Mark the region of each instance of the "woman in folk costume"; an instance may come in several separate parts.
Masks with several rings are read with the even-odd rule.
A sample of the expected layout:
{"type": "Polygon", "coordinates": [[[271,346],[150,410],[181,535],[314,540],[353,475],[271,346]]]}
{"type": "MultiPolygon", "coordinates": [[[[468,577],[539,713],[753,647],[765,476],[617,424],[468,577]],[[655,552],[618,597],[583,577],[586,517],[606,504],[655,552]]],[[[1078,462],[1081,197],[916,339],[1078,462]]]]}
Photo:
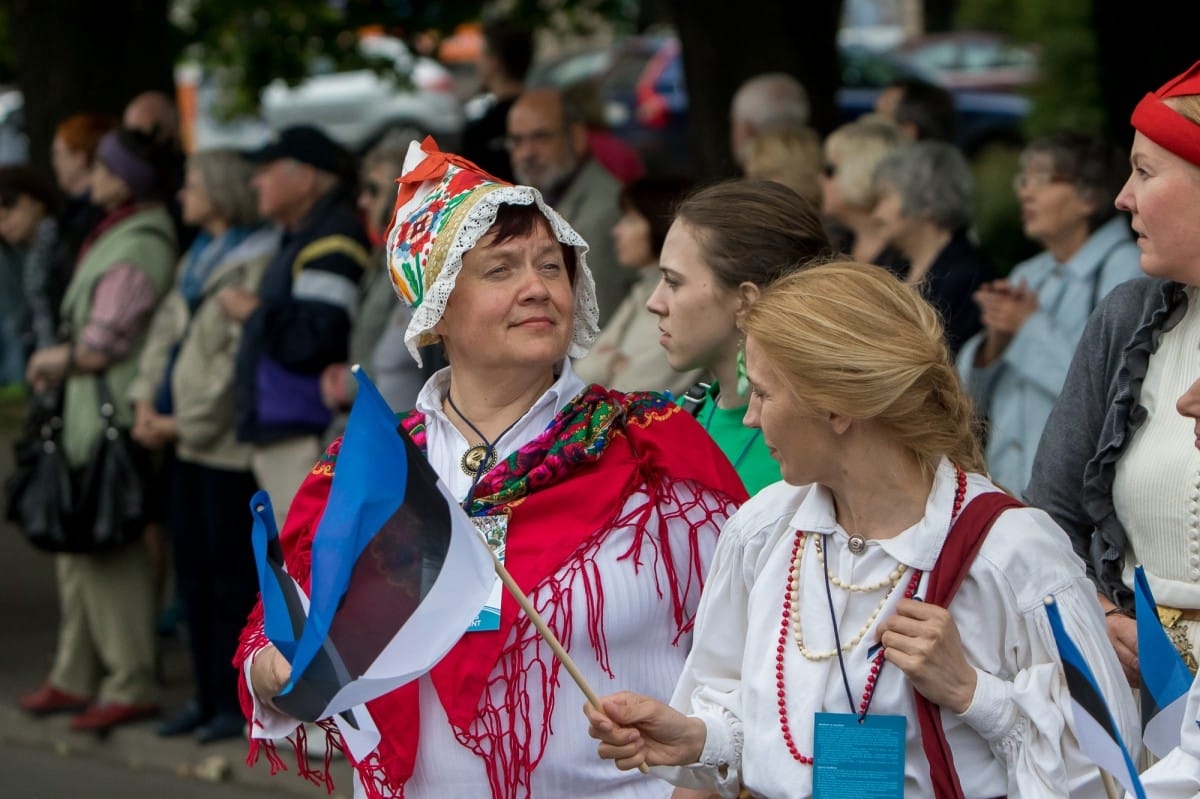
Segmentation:
{"type": "MultiPolygon", "coordinates": [[[[430,139],[410,149],[389,237],[389,266],[398,294],[415,309],[405,339],[419,363],[418,347],[438,339],[452,365],[432,376],[401,423],[470,516],[506,522],[505,564],[594,687],[637,684],[642,690],[664,692],[674,685],[689,649],[692,619],[720,526],[747,495],[726,459],[687,413],[655,394],[622,394],[584,383],[571,370],[569,358],[583,355],[596,334],[597,314],[593,283],[585,261],[586,244],[532,188],[501,183],[465,160],[439,152],[430,139]]],[[[423,797],[667,797],[672,786],[639,774],[627,774],[595,759],[591,742],[576,716],[579,696],[528,618],[505,595],[498,630],[468,632],[429,674],[367,704],[383,738],[374,753],[356,760],[356,795],[423,797]]],[[[269,705],[289,675],[289,665],[264,636],[259,608],[246,629],[236,661],[249,682],[242,698],[257,738],[280,738],[297,728],[269,705]]],[[[304,586],[309,580],[312,535],[325,507],[341,441],[334,443],[298,491],[280,538],[289,572],[304,586]]]]}
{"type": "Polygon", "coordinates": [[[1094,797],[1106,794],[1099,771],[1080,751],[1067,685],[1042,601],[1052,595],[1067,630],[1089,663],[1126,741],[1138,740],[1136,715],[1091,585],[1066,536],[1044,512],[1021,506],[985,478],[970,407],[955,375],[936,310],[881,268],[838,262],[797,271],[767,288],[745,317],[747,373],[753,390],[746,423],[761,429],[785,479],[753,496],[724,527],[698,613],[693,649],[669,706],[631,691],[600,700],[604,712],[586,709],[602,756],[625,768],[659,765],[670,780],[734,797],[743,785],[753,797],[791,798],[821,793],[850,795],[842,776],[850,774],[861,791],[868,770],[879,797],[1094,797]]]}

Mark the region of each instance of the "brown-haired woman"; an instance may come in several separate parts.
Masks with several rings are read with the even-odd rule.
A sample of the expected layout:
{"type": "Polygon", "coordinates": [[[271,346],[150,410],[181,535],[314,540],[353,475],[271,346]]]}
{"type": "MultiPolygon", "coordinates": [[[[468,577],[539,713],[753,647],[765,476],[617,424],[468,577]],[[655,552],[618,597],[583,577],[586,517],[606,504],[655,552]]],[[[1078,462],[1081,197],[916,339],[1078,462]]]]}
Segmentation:
{"type": "Polygon", "coordinates": [[[908,797],[934,796],[934,783],[955,778],[965,796],[1103,796],[1101,772],[1080,754],[1066,683],[1042,604],[1052,595],[1068,631],[1086,657],[1127,741],[1137,739],[1136,715],[1091,586],[1065,535],[1044,512],[1014,504],[985,477],[967,400],[951,365],[937,311],[880,267],[838,262],[801,270],[767,288],[745,317],[747,365],[753,393],[746,421],[762,432],[786,480],[755,496],[725,525],[699,610],[692,652],[670,705],[628,692],[603,699],[604,712],[586,711],[601,755],[628,769],[639,765],[678,766],[661,774],[677,784],[735,795],[740,783],[756,796],[807,797],[813,792],[814,756],[830,723],[846,734],[862,720],[896,724],[893,742],[905,755],[890,779],[908,797]],[[964,578],[952,604],[938,586],[957,575],[964,578]],[[973,559],[960,543],[985,535],[973,559]]]}
{"type": "Polygon", "coordinates": [[[742,334],[737,324],[763,288],[793,269],[821,257],[828,257],[833,251],[814,207],[789,187],[770,181],[736,180],[705,187],[682,201],[664,241],[660,261],[661,280],[645,306],[659,318],[660,341],[671,367],[678,371],[705,370],[713,380],[691,399],[691,410],[735,467],[751,495],[779,479],[779,467],[770,456],[758,431],[744,428],[742,419],[749,396],[741,361],[742,334]]]}

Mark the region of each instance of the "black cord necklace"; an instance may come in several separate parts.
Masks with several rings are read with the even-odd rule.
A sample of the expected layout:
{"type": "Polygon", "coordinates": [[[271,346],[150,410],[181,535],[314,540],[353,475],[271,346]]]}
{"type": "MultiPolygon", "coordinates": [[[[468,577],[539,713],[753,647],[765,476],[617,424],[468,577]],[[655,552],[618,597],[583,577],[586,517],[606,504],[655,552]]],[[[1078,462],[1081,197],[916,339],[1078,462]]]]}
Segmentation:
{"type": "Polygon", "coordinates": [[[467,476],[477,480],[481,474],[488,472],[496,465],[497,455],[495,444],[514,428],[521,416],[515,420],[493,440],[489,441],[473,423],[455,404],[448,389],[445,399],[454,411],[481,440],[482,443],[471,446],[465,451],[460,459],[460,467],[467,476]]]}

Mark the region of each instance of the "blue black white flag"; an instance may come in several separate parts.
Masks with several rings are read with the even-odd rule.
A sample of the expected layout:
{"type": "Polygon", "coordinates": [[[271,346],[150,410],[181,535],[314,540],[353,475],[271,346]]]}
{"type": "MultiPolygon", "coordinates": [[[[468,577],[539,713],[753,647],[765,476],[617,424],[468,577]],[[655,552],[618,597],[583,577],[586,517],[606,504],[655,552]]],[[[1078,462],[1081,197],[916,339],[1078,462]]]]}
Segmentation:
{"type": "Polygon", "coordinates": [[[1066,631],[1053,597],[1046,597],[1045,606],[1072,700],[1072,711],[1081,752],[1118,781],[1135,799],[1145,799],[1145,795],[1136,767],[1122,738],[1108,706],[1086,661],[1066,631]]]}
{"type": "Polygon", "coordinates": [[[1159,619],[1157,606],[1142,567],[1135,568],[1135,596],[1141,711],[1144,744],[1157,758],[1163,758],[1174,748],[1179,745],[1187,700],[1193,677],[1184,660],[1167,635],[1159,619]]]}
{"type": "Polygon", "coordinates": [[[325,509],[313,538],[310,591],[307,596],[285,570],[269,501],[262,491],[252,501],[255,552],[258,563],[266,635],[292,665],[292,677],[273,703],[296,719],[310,721],[337,715],[340,726],[360,727],[355,708],[428,672],[468,629],[484,605],[496,579],[491,554],[469,518],[437,478],[424,456],[397,424],[393,414],[366,375],[357,367],[358,393],[346,427],[325,509]]]}

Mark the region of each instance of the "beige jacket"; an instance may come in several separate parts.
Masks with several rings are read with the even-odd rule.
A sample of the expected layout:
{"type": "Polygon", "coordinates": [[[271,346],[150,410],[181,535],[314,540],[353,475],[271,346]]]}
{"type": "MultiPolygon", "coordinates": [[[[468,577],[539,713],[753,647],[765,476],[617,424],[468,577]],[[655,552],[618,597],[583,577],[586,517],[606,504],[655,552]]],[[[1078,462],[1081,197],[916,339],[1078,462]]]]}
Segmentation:
{"type": "MultiPolygon", "coordinates": [[[[235,439],[234,365],[241,334],[241,324],[228,318],[214,297],[219,290],[231,286],[256,291],[267,264],[279,245],[279,231],[265,228],[249,236],[222,259],[204,284],[204,296],[190,324],[187,303],[177,286],[164,300],[155,315],[140,359],[138,374],[127,393],[130,401],[153,403],[166,372],[172,347],[183,339],[171,377],[171,388],[178,434],[175,451],[180,459],[210,467],[231,470],[249,470],[251,448],[235,439]]],[[[181,276],[185,261],[180,262],[177,277],[181,276]]]]}

